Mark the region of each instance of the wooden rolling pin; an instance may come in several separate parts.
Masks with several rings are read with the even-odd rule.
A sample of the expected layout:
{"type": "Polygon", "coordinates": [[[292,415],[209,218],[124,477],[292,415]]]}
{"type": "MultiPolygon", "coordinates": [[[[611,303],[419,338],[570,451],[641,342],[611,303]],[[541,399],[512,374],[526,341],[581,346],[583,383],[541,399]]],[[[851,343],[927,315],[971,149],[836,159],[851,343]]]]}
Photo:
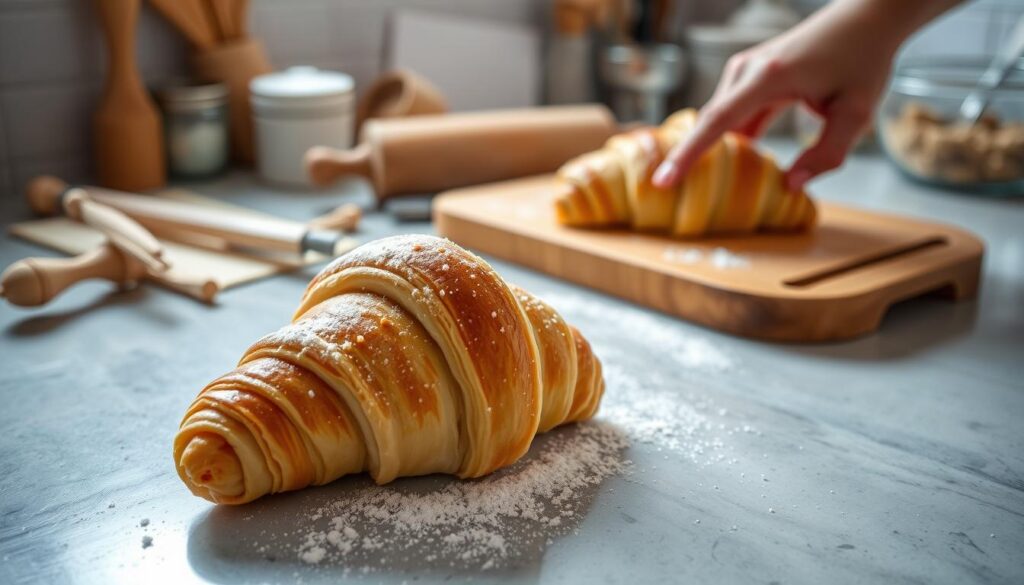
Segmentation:
{"type": "Polygon", "coordinates": [[[325,147],[315,147],[307,152],[305,161],[310,178],[315,185],[325,186],[342,177],[356,175],[370,179],[380,200],[396,195],[430,193],[458,187],[551,172],[573,157],[600,148],[617,129],[613,116],[605,107],[598,105],[548,107],[512,110],[418,116],[409,118],[368,120],[362,130],[363,143],[352,150],[343,151],[325,147]]]}
{"type": "Polygon", "coordinates": [[[94,187],[71,187],[62,180],[49,176],[41,176],[31,180],[26,193],[30,207],[39,215],[51,215],[59,211],[67,194],[82,190],[92,199],[122,212],[147,228],[160,233],[182,232],[216,237],[233,246],[266,250],[290,252],[299,254],[312,250],[333,256],[349,247],[352,240],[338,231],[312,228],[302,223],[282,219],[258,217],[237,214],[233,211],[94,187]]]}

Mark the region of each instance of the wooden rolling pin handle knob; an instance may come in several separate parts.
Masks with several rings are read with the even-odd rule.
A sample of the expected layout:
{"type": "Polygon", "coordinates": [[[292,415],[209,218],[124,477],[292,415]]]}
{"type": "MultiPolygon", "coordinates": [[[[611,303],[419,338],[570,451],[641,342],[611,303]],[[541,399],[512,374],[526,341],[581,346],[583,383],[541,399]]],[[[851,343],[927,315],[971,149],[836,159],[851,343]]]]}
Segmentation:
{"type": "Polygon", "coordinates": [[[143,276],[144,270],[141,265],[128,260],[113,246],[108,243],[90,252],[74,258],[27,258],[12,264],[0,276],[0,294],[12,304],[29,307],[43,305],[74,284],[86,279],[103,278],[119,284],[130,282],[143,276]]]}
{"type": "Polygon", "coordinates": [[[61,212],[63,195],[69,190],[70,186],[59,178],[47,175],[34,178],[28,185],[26,195],[29,206],[37,215],[55,215],[61,212]]]}
{"type": "Polygon", "coordinates": [[[358,175],[374,181],[374,172],[371,160],[372,149],[369,143],[363,143],[351,150],[342,150],[321,146],[313,147],[306,152],[304,162],[308,177],[315,186],[328,186],[344,176],[358,175]]]}

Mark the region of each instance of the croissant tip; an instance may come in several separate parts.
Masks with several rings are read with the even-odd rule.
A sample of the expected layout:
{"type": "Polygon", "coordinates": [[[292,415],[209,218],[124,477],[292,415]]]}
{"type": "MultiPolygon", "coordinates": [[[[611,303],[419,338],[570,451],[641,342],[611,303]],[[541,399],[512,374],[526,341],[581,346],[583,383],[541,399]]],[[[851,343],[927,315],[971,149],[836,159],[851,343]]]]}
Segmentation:
{"type": "Polygon", "coordinates": [[[244,486],[241,463],[235,450],[219,435],[202,433],[193,436],[182,451],[178,464],[192,491],[206,498],[216,502],[241,496],[244,491],[244,486]]]}

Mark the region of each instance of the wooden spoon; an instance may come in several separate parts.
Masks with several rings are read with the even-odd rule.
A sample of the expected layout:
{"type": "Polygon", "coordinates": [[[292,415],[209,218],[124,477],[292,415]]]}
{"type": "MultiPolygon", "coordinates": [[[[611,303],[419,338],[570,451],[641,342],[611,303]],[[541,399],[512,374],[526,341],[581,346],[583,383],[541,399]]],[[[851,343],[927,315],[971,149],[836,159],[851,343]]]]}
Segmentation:
{"type": "Polygon", "coordinates": [[[207,20],[203,8],[200,3],[194,0],[150,0],[151,4],[188,39],[195,48],[201,50],[208,50],[216,46],[217,40],[213,30],[207,20]]]}

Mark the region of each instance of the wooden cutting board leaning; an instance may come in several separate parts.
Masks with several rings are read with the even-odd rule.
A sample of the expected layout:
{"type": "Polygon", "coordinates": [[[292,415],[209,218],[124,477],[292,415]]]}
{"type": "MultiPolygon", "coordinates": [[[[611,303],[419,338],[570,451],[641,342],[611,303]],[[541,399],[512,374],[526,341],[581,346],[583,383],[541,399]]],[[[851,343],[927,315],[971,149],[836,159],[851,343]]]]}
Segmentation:
{"type": "Polygon", "coordinates": [[[899,301],[938,291],[958,301],[976,296],[984,246],[977,237],[959,228],[818,201],[820,221],[816,229],[806,234],[765,234],[685,240],[621,230],[597,231],[568,228],[556,223],[552,205],[555,183],[554,175],[539,176],[447,191],[434,201],[434,216],[439,232],[461,245],[717,329],[742,336],[790,342],[820,342],[852,338],[878,329],[888,308],[899,301]]]}

